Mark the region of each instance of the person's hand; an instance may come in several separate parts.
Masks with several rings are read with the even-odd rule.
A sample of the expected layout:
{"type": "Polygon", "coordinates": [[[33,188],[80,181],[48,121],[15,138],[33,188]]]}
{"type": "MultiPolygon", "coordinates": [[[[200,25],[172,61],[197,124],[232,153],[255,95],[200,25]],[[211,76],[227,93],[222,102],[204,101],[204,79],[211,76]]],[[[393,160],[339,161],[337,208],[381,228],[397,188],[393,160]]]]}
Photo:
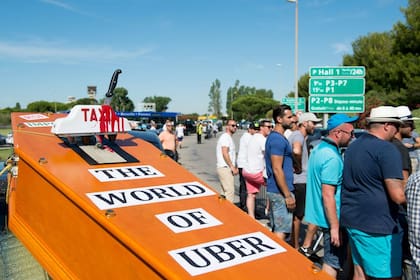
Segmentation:
{"type": "Polygon", "coordinates": [[[295,204],[295,200],[294,196],[290,195],[289,196],[285,198],[286,206],[289,210],[294,210],[296,206],[295,204]]]}
{"type": "Polygon", "coordinates": [[[405,147],[410,149],[415,147],[415,145],[410,143],[404,143],[405,147]]]}
{"type": "Polygon", "coordinates": [[[332,228],[330,229],[331,241],[330,241],[332,245],[337,246],[335,247],[339,247],[340,245],[340,236],[339,229],[338,227],[336,228],[332,228]]]}
{"type": "Polygon", "coordinates": [[[231,170],[233,175],[238,175],[239,173],[239,169],[236,167],[232,167],[231,170]]]}

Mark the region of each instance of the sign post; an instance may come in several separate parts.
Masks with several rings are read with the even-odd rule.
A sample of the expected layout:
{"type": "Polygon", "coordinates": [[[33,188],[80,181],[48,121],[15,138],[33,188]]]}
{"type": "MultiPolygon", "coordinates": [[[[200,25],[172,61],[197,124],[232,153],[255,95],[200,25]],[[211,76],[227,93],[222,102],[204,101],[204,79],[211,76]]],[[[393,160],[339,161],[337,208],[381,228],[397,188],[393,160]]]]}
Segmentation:
{"type": "MultiPolygon", "coordinates": [[[[281,103],[289,105],[292,109],[292,111],[295,115],[297,113],[295,109],[296,107],[296,99],[294,98],[285,97],[281,99],[281,103]]],[[[305,112],[306,110],[306,99],[303,97],[299,97],[298,100],[298,106],[297,108],[299,112],[305,112]]]]}

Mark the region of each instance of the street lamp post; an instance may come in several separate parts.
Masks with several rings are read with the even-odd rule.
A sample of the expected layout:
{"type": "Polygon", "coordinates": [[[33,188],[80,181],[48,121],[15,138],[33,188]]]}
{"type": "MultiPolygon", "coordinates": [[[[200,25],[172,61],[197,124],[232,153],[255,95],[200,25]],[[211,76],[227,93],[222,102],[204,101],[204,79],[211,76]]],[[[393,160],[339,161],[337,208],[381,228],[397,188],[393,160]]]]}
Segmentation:
{"type": "Polygon", "coordinates": [[[298,109],[298,62],[298,0],[288,0],[288,2],[295,3],[295,64],[294,68],[295,74],[294,72],[295,78],[295,113],[297,113],[298,109]]]}

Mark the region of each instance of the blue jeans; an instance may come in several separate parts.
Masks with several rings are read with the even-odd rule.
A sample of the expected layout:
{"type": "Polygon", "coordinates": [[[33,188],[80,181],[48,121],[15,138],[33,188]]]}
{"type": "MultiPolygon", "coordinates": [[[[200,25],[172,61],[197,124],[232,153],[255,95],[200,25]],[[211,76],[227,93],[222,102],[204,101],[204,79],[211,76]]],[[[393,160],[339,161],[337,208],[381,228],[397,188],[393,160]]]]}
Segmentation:
{"type": "Polygon", "coordinates": [[[292,229],[293,213],[287,208],[286,204],[285,199],[281,194],[277,193],[267,192],[267,196],[269,200],[269,212],[270,222],[272,227],[272,231],[282,233],[290,233],[292,229]]]}

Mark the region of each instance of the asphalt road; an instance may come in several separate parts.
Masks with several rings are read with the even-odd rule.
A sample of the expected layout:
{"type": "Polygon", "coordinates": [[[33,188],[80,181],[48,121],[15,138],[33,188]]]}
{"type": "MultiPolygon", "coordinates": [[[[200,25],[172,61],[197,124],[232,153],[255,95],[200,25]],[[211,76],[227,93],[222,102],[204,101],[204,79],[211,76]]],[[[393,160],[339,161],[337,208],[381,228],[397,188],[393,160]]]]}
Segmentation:
{"type": "MultiPolygon", "coordinates": [[[[216,137],[205,139],[202,136],[202,144],[197,144],[197,138],[195,133],[188,136],[185,136],[182,144],[182,148],[178,150],[179,157],[180,157],[179,161],[182,166],[219,192],[220,194],[221,189],[216,169],[216,149],[217,139],[221,136],[223,132],[219,132],[216,137]]],[[[233,136],[237,152],[239,148],[239,139],[246,130],[241,130],[239,128],[233,136]]],[[[235,175],[235,202],[239,202],[239,177],[235,175]]]]}
{"type": "MultiPolygon", "coordinates": [[[[185,136],[182,144],[182,148],[178,150],[180,158],[179,161],[182,166],[202,180],[221,194],[221,188],[216,169],[216,147],[218,139],[224,131],[218,133],[217,136],[207,139],[202,138],[202,144],[197,144],[196,134],[185,136]]],[[[256,217],[259,222],[264,225],[267,225],[268,221],[264,213],[266,204],[266,195],[265,188],[262,188],[260,192],[256,197],[256,217]]],[[[233,137],[236,147],[236,153],[239,149],[239,143],[240,137],[247,131],[245,130],[238,129],[233,137]]],[[[235,176],[235,195],[234,202],[235,204],[239,202],[239,176],[235,176]]]]}

